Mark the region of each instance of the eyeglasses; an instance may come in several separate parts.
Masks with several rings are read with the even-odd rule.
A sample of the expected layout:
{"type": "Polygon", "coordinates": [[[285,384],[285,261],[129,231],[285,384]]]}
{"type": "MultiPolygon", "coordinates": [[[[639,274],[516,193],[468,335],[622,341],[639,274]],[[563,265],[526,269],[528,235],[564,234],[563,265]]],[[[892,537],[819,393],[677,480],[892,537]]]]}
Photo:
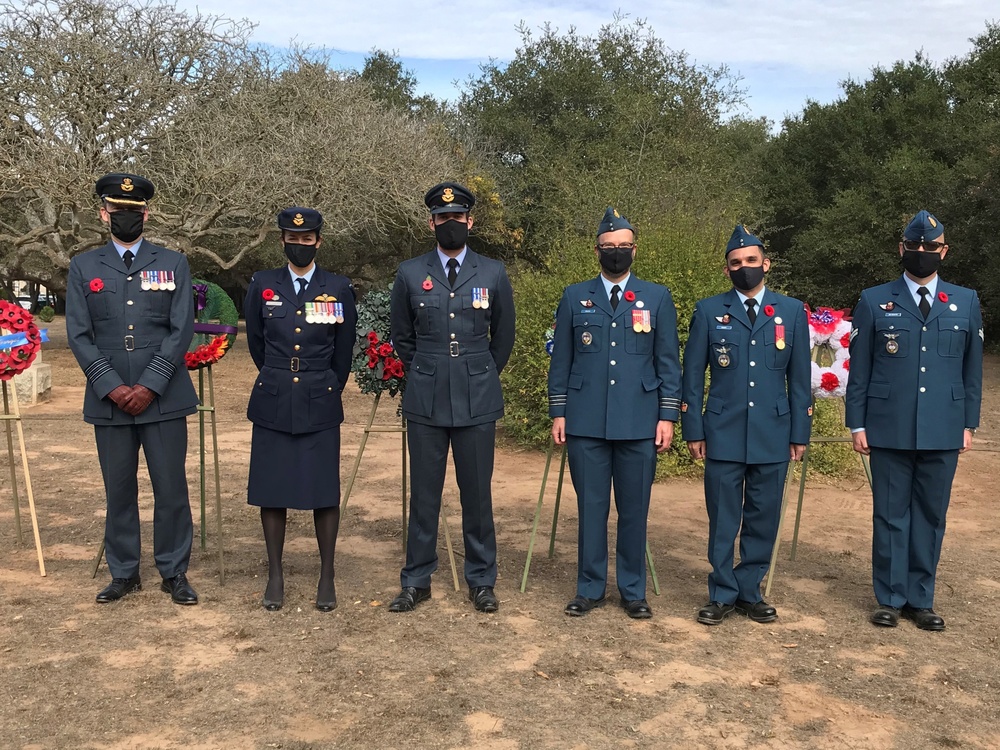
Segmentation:
{"type": "Polygon", "coordinates": [[[912,251],[919,250],[922,246],[926,252],[939,252],[947,244],[942,242],[928,241],[904,240],[902,244],[905,250],[912,251]]]}
{"type": "Polygon", "coordinates": [[[631,250],[635,247],[635,243],[630,243],[626,244],[616,245],[607,244],[597,245],[598,249],[602,251],[627,250],[631,250]]]}

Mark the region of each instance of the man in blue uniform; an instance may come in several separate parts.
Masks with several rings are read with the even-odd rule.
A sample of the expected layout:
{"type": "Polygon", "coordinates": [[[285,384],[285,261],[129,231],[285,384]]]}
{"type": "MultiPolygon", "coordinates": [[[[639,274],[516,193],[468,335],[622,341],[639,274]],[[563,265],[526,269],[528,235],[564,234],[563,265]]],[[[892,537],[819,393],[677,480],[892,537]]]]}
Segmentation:
{"type": "Polygon", "coordinates": [[[552,435],[557,446],[565,443],[579,511],[577,594],[563,610],[569,616],[581,616],[605,602],[608,562],[608,523],[612,483],[618,515],[616,575],[621,604],[629,618],[644,619],[653,616],[645,597],[646,576],[645,553],[648,510],[657,454],[669,449],[679,414],[680,374],[676,310],[668,288],[638,279],[629,271],[636,253],[635,229],[616,209],[609,207],[599,225],[595,253],[602,271],[598,277],[567,287],[559,304],[548,382],[549,414],[553,419],[552,435]]]}
{"type": "Polygon", "coordinates": [[[247,414],[253,425],[248,492],[248,503],[259,506],[269,565],[268,582],[261,605],[271,612],[283,607],[284,587],[282,560],[288,508],[312,511],[321,560],[315,607],[325,613],[337,607],[334,559],[340,516],[340,426],[344,418],[341,395],[349,375],[356,334],[357,313],[350,279],[319,267],[314,260],[321,243],[322,215],[312,208],[294,207],[283,210],[277,217],[288,265],[256,273],[249,286],[245,306],[248,349],[260,371],[249,401],[247,414]]]}
{"type": "Polygon", "coordinates": [[[846,423],[853,433],[853,449],[870,457],[873,486],[873,584],[878,607],[869,619],[878,626],[895,627],[901,613],[923,630],[942,631],[946,623],[933,609],[935,583],[952,483],[960,453],[969,449],[981,416],[983,330],[978,296],[973,290],[946,283],[938,275],[938,268],[948,251],[942,223],[922,209],[906,227],[899,250],[905,272],[900,279],[864,290],[854,313],[850,344],[851,367],[846,396],[846,423]]]}
{"type": "Polygon", "coordinates": [[[183,359],[192,339],[194,315],[190,270],[185,256],[142,239],[154,185],[138,175],[112,173],[96,181],[101,220],[110,226],[111,240],[107,245],[73,257],[67,281],[66,322],[69,345],[88,380],[83,407],[84,421],[94,424],[98,454],[106,491],[107,509],[105,540],[107,563],[114,580],[97,595],[97,603],[108,603],[140,589],[140,532],[137,479],[139,446],[143,448],[154,494],[154,559],[162,580],[161,588],[178,604],[197,605],[197,596],[186,577],[192,543],[192,524],[185,467],[187,440],[186,416],[195,412],[198,401],[183,359]]]}
{"type": "Polygon", "coordinates": [[[760,623],[776,620],[776,609],[761,599],[760,585],[767,571],[778,528],[783,487],[790,460],[800,460],[810,439],[812,408],[809,333],[803,302],[766,289],[765,276],[771,266],[761,241],[738,224],[726,246],[726,273],[734,289],[696,303],[684,356],[682,433],[693,459],[706,459],[704,480],[709,523],[709,601],[698,613],[698,622],[716,626],[735,610],[760,623]],[[734,544],[740,535],[740,563],[734,567],[734,544]],[[705,368],[710,368],[710,388],[705,400],[705,368]]]}
{"type": "Polygon", "coordinates": [[[437,249],[400,264],[391,295],[391,335],[393,344],[407,371],[407,384],[401,408],[407,421],[407,440],[411,458],[411,499],[406,562],[401,572],[401,592],[390,604],[390,612],[406,612],[430,597],[431,574],[437,569],[437,532],[448,450],[451,445],[460,493],[465,549],[465,577],[475,609],[494,613],[500,605],[493,591],[497,575],[495,527],[493,522],[491,484],[494,461],[495,423],[503,414],[503,398],[499,375],[510,356],[514,341],[514,312],[512,290],[503,264],[473,252],[465,244],[474,220],[469,213],[476,199],[465,187],[451,181],[432,186],[423,199],[430,210],[429,226],[436,236],[437,249]]]}

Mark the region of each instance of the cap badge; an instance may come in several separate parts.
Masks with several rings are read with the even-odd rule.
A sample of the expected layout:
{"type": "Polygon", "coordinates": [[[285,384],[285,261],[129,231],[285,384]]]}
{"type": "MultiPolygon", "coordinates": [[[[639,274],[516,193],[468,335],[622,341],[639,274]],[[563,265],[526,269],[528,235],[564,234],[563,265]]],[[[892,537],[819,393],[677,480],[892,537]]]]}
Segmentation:
{"type": "Polygon", "coordinates": [[[621,218],[619,213],[616,208],[613,212],[613,214],[615,218],[621,218]]]}
{"type": "Polygon", "coordinates": [[[131,192],[134,188],[131,178],[123,178],[120,188],[125,192],[131,192]]]}
{"type": "Polygon", "coordinates": [[[455,199],[454,193],[452,188],[444,188],[442,196],[442,201],[446,203],[452,203],[455,199]]]}
{"type": "Polygon", "coordinates": [[[933,229],[937,227],[937,223],[935,219],[931,216],[929,216],[928,219],[929,222],[933,229]]]}
{"type": "Polygon", "coordinates": [[[305,220],[301,213],[297,213],[293,219],[293,223],[297,226],[301,226],[304,224],[305,220]]]}

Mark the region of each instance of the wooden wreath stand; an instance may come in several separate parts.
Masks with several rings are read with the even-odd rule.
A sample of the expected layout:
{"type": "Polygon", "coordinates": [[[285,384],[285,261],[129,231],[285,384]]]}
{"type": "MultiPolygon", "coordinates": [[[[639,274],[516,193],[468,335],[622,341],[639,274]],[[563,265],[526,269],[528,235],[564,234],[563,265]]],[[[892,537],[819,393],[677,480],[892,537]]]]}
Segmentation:
{"type": "Polygon", "coordinates": [[[9,465],[11,473],[11,485],[14,507],[14,513],[18,544],[23,544],[23,538],[20,515],[18,488],[13,446],[13,433],[11,422],[16,423],[23,471],[36,551],[37,555],[40,575],[45,578],[46,574],[35,507],[19,404],[15,388],[8,390],[8,380],[2,380],[2,388],[4,412],[2,416],[6,429],[9,465]]]}
{"type": "MultiPolygon", "coordinates": [[[[520,589],[521,593],[525,593],[534,546],[539,523],[553,455],[554,443],[550,442],[547,450],[545,467],[534,518],[520,589]]],[[[549,558],[554,557],[556,530],[566,467],[568,455],[565,446],[561,449],[561,456],[548,553],[549,558]]],[[[658,580],[649,544],[647,539],[645,549],[647,563],[655,595],[660,596],[658,580]]]]}
{"type": "MultiPolygon", "coordinates": [[[[212,364],[198,369],[198,387],[200,403],[197,408],[199,422],[200,498],[201,550],[206,550],[207,531],[206,512],[206,443],[205,414],[209,415],[211,433],[215,487],[215,510],[218,541],[218,558],[220,585],[225,585],[225,578],[221,497],[221,483],[216,414],[212,364]],[[208,396],[207,401],[205,388],[206,380],[208,385],[208,396]]],[[[96,578],[99,567],[105,551],[105,544],[103,536],[92,572],[92,578],[96,578]]]]}
{"type": "MultiPolygon", "coordinates": [[[[346,514],[347,505],[355,482],[370,433],[401,433],[401,478],[402,542],[404,558],[406,553],[408,521],[407,500],[408,477],[407,472],[407,430],[405,417],[401,417],[400,425],[385,426],[373,424],[382,393],[378,392],[375,397],[368,421],[365,427],[357,455],[344,492],[341,505],[341,515],[346,514]]],[[[455,555],[451,541],[450,531],[442,497],[441,510],[441,518],[444,528],[447,548],[455,591],[460,591],[455,555]]]]}

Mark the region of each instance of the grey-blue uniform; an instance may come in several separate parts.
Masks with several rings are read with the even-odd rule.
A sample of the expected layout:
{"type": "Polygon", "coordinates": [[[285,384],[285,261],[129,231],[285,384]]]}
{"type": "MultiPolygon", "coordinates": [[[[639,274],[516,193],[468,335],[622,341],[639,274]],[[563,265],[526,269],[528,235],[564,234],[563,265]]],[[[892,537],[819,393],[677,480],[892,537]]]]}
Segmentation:
{"type": "MultiPolygon", "coordinates": [[[[351,280],[316,266],[300,299],[287,266],[275,269],[256,272],[249,286],[244,306],[249,352],[259,371],[248,403],[247,418],[254,423],[247,502],[262,507],[309,509],[340,506],[340,425],[343,421],[342,392],[348,380],[356,335],[357,312],[351,280]]],[[[295,207],[282,211],[278,225],[291,231],[319,231],[322,221],[317,210],[295,207]]]]}
{"type": "MultiPolygon", "coordinates": [[[[549,417],[566,419],[566,448],[579,511],[577,595],[599,601],[605,594],[609,554],[607,529],[612,483],[618,515],[616,578],[623,601],[644,600],[646,583],[645,550],[648,510],[656,463],[655,433],[659,420],[678,421],[680,404],[680,371],[676,308],[667,287],[639,279],[630,273],[621,291],[617,308],[613,309],[602,276],[566,287],[557,309],[555,334],[548,378],[549,417]]],[[[597,234],[633,227],[614,208],[608,208],[597,234]]]]}
{"type": "MultiPolygon", "coordinates": [[[[895,608],[930,609],[933,605],[936,575],[953,479],[966,428],[973,430],[979,426],[982,385],[983,330],[978,296],[973,290],[947,283],[935,275],[927,285],[930,309],[925,319],[904,277],[863,291],[853,316],[850,348],[851,366],[846,395],[846,425],[855,432],[864,429],[869,447],[873,485],[873,583],[878,604],[895,608]]],[[[933,215],[921,210],[904,231],[904,244],[930,243],[943,235],[944,227],[933,215]]],[[[938,253],[915,251],[928,259],[938,253]]]]}
{"type": "MultiPolygon", "coordinates": [[[[515,324],[512,289],[503,263],[480,255],[466,248],[454,282],[450,283],[438,249],[400,264],[391,294],[391,339],[408,375],[402,406],[411,458],[411,499],[406,562],[401,572],[401,586],[426,589],[437,566],[437,531],[449,443],[452,448],[462,510],[465,551],[465,577],[470,588],[494,587],[497,573],[495,528],[493,523],[491,484],[494,460],[495,422],[503,415],[504,405],[499,376],[513,349],[515,324]]],[[[468,212],[474,204],[474,196],[460,184],[448,182],[433,186],[424,197],[431,214],[468,212]]]]}
{"type": "MultiPolygon", "coordinates": [[[[686,442],[705,441],[706,457],[704,481],[709,523],[708,557],[712,567],[708,580],[710,601],[730,606],[738,600],[752,604],[761,601],[760,585],[767,570],[779,520],[781,499],[790,456],[790,444],[807,445],[810,439],[812,407],[808,322],[802,302],[764,288],[757,296],[756,320],[753,324],[735,289],[697,302],[684,354],[682,434],[686,442]],[[736,535],[740,535],[740,563],[733,569],[736,535]],[[705,369],[710,371],[710,387],[705,398],[705,369]]],[[[737,225],[725,253],[741,247],[762,246],[761,240],[737,225]]]]}
{"type": "MultiPolygon", "coordinates": [[[[105,542],[108,566],[114,578],[130,579],[139,575],[140,535],[137,479],[139,446],[143,447],[154,494],[154,560],[164,579],[187,571],[191,551],[192,525],[185,468],[187,440],[186,416],[196,411],[198,399],[183,361],[193,335],[194,307],[189,267],[185,256],[142,239],[131,248],[128,266],[114,243],[75,256],[70,262],[66,298],[66,325],[70,347],[87,378],[83,409],[84,421],[93,424],[107,499],[105,542]],[[112,402],[108,395],[120,387],[145,386],[157,395],[144,411],[134,417],[112,402]],[[149,280],[158,279],[155,291],[149,280]]],[[[113,172],[96,183],[96,194],[109,205],[123,209],[123,214],[137,214],[138,233],[129,243],[141,237],[142,213],[155,191],[151,182],[137,175],[113,172]]]]}

